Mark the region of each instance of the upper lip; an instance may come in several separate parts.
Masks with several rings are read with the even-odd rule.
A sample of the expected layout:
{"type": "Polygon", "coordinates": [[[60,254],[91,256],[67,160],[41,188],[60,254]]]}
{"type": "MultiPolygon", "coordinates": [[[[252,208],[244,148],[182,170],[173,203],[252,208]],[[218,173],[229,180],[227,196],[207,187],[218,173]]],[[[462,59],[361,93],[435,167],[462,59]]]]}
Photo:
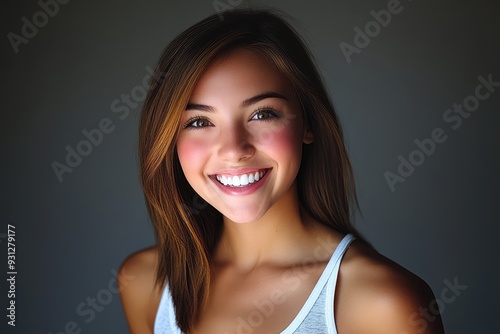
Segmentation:
{"type": "Polygon", "coordinates": [[[212,176],[221,175],[239,176],[245,174],[254,173],[260,171],[264,171],[272,169],[268,167],[261,168],[255,167],[241,167],[243,168],[230,169],[226,169],[218,171],[217,173],[211,174],[212,176]]]}

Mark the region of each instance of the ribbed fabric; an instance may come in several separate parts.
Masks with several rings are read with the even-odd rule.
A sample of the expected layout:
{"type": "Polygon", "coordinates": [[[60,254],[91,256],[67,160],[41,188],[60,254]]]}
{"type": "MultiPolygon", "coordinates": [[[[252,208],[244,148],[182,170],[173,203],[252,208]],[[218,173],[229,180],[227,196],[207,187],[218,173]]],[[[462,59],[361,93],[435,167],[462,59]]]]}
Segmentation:
{"type": "MultiPolygon", "coordinates": [[[[340,264],[344,254],[351,242],[355,239],[353,235],[347,234],[340,242],[307,300],[295,318],[280,334],[337,334],[334,316],[334,304],[335,290],[340,264]]],[[[183,334],[176,325],[174,307],[169,289],[165,287],[155,319],[154,330],[154,334],[183,334]]]]}

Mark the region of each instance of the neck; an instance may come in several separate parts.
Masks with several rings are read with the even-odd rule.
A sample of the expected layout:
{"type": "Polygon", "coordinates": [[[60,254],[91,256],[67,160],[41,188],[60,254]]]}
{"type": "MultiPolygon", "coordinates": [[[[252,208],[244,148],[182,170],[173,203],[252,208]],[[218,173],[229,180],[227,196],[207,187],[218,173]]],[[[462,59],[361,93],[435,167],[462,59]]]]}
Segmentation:
{"type": "Polygon", "coordinates": [[[217,263],[234,265],[244,271],[253,269],[261,265],[293,263],[295,258],[300,258],[301,254],[314,234],[315,225],[312,219],[300,209],[297,191],[293,190],[286,194],[268,210],[266,214],[257,221],[249,223],[236,223],[224,217],[224,227],[215,258],[217,263]]]}

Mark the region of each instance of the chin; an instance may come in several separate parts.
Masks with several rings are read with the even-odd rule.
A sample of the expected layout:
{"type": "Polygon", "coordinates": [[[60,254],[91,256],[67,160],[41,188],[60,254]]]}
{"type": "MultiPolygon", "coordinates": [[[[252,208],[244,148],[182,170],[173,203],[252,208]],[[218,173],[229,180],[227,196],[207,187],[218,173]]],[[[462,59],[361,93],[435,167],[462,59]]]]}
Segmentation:
{"type": "Polygon", "coordinates": [[[252,223],[257,221],[265,215],[265,211],[260,213],[255,210],[247,210],[252,212],[245,212],[245,210],[241,210],[236,210],[233,212],[225,214],[222,212],[224,217],[233,222],[239,224],[247,224],[252,223]]]}

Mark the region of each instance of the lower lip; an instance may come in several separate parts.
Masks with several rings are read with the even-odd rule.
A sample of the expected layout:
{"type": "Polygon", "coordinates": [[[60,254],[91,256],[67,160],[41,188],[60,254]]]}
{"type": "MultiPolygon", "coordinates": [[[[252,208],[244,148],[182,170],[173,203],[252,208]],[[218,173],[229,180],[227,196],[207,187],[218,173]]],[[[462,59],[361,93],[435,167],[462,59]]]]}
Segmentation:
{"type": "Polygon", "coordinates": [[[217,181],[215,176],[210,177],[215,184],[225,193],[229,195],[234,195],[238,196],[251,194],[256,191],[264,184],[268,177],[272,169],[271,168],[266,171],[264,176],[258,181],[243,187],[237,187],[225,186],[218,181],[217,181]]]}

